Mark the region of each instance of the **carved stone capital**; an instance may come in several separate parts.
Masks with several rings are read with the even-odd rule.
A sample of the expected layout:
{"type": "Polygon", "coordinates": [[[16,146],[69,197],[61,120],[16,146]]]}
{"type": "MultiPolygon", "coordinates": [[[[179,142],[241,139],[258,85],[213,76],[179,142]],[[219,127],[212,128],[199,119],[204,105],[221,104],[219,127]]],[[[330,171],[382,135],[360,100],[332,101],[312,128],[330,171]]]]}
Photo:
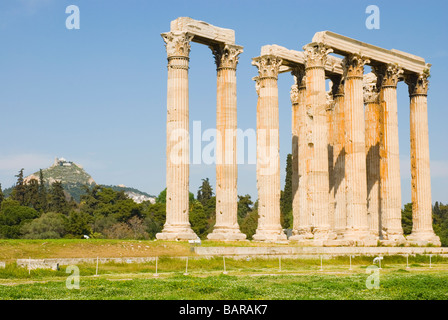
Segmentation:
{"type": "Polygon", "coordinates": [[[241,46],[226,44],[221,45],[210,46],[210,50],[211,49],[214,56],[216,66],[218,70],[225,68],[237,70],[236,69],[238,63],[239,55],[243,52],[243,48],[241,46]]]}
{"type": "Polygon", "coordinates": [[[429,81],[428,78],[430,77],[429,70],[427,73],[417,74],[413,74],[406,77],[405,80],[406,84],[408,84],[409,95],[411,96],[420,95],[427,95],[429,85],[429,81]]]}
{"type": "Polygon", "coordinates": [[[166,50],[167,52],[168,58],[173,57],[184,57],[188,58],[190,51],[190,43],[194,36],[184,32],[178,33],[174,32],[170,32],[161,34],[161,35],[165,43],[166,50]]]}
{"type": "Polygon", "coordinates": [[[360,78],[362,79],[364,71],[364,65],[369,63],[371,61],[365,57],[364,57],[359,54],[351,54],[348,56],[346,56],[343,60],[342,64],[344,72],[345,78],[355,77],[360,78]]]}
{"type": "Polygon", "coordinates": [[[258,79],[261,80],[266,78],[277,79],[278,77],[279,70],[282,63],[282,59],[276,56],[270,55],[265,55],[260,57],[254,58],[252,64],[256,66],[257,66],[259,74],[258,79]]]}
{"type": "Polygon", "coordinates": [[[306,81],[305,74],[306,76],[305,67],[302,65],[298,65],[294,67],[293,66],[291,73],[293,75],[295,84],[297,85],[299,89],[302,89],[306,87],[306,81]]]}
{"type": "Polygon", "coordinates": [[[403,80],[403,69],[396,64],[384,64],[376,66],[372,66],[372,71],[377,77],[377,88],[386,87],[394,87],[396,88],[399,81],[403,80]]]}
{"type": "Polygon", "coordinates": [[[335,75],[330,77],[331,83],[331,91],[333,98],[335,98],[339,96],[344,96],[344,78],[343,80],[342,76],[337,76],[335,75]]]}
{"type": "Polygon", "coordinates": [[[378,103],[379,93],[378,89],[377,88],[377,78],[374,73],[369,73],[363,76],[363,85],[364,103],[378,103]]]}
{"type": "Polygon", "coordinates": [[[297,84],[295,84],[291,86],[290,95],[291,103],[294,105],[299,103],[299,89],[297,84]]]}
{"type": "Polygon", "coordinates": [[[260,90],[260,81],[258,76],[256,77],[254,77],[251,79],[255,81],[255,88],[258,96],[259,96],[260,90]]]}
{"type": "Polygon", "coordinates": [[[333,50],[327,46],[321,43],[311,43],[304,46],[303,48],[305,55],[305,62],[306,68],[324,68],[327,61],[327,57],[329,53],[333,52],[333,50]]]}

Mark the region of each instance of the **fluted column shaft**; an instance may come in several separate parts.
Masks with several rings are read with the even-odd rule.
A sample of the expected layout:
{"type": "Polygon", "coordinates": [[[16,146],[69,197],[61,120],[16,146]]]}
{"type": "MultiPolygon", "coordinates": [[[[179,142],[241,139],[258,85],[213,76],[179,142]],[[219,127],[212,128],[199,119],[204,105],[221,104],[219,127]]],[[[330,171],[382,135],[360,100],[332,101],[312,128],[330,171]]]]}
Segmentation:
{"type": "Polygon", "coordinates": [[[381,109],[379,103],[379,95],[376,86],[377,79],[371,72],[370,74],[364,76],[364,91],[366,138],[366,152],[367,188],[367,214],[369,229],[371,233],[377,237],[379,236],[380,224],[380,156],[379,152],[380,144],[380,127],[381,109]]]}
{"type": "Polygon", "coordinates": [[[236,71],[238,56],[242,51],[242,47],[231,45],[223,45],[219,46],[211,47],[217,67],[217,113],[216,117],[217,121],[216,127],[217,131],[216,148],[216,222],[212,233],[208,235],[208,239],[219,240],[241,240],[245,239],[245,235],[240,232],[237,219],[237,112],[236,71]]]}
{"type": "Polygon", "coordinates": [[[332,78],[333,86],[334,110],[333,139],[334,137],[333,150],[333,189],[335,205],[334,212],[334,231],[339,236],[345,231],[346,223],[346,197],[345,174],[345,127],[344,123],[345,119],[344,112],[344,84],[340,76],[336,78],[332,78]]]}
{"type": "Polygon", "coordinates": [[[253,237],[254,240],[263,241],[270,241],[285,240],[286,236],[283,232],[280,222],[280,170],[279,147],[279,120],[277,76],[282,60],[274,56],[267,55],[254,59],[254,64],[258,67],[259,73],[257,80],[258,93],[257,116],[257,170],[258,210],[259,218],[256,233],[253,237]]]}
{"type": "Polygon", "coordinates": [[[166,208],[166,221],[162,232],[156,235],[158,239],[173,240],[175,239],[182,240],[194,239],[198,237],[191,228],[189,221],[189,123],[188,94],[188,71],[190,44],[192,37],[184,33],[171,33],[161,34],[166,44],[168,59],[167,111],[167,138],[166,181],[167,185],[166,208]]]}
{"type": "Polygon", "coordinates": [[[329,209],[329,184],[328,161],[328,133],[326,109],[325,71],[324,67],[328,54],[331,50],[320,44],[309,44],[304,47],[306,58],[306,99],[307,115],[306,119],[307,137],[307,159],[306,163],[307,169],[307,198],[308,200],[307,207],[313,229],[314,239],[328,239],[329,229],[330,229],[328,213],[329,209]]]}
{"type": "Polygon", "coordinates": [[[382,65],[372,69],[377,76],[380,89],[380,101],[381,111],[380,132],[380,179],[381,215],[381,235],[384,240],[399,241],[404,240],[401,222],[401,189],[400,170],[399,147],[397,104],[397,83],[401,79],[403,71],[397,65],[382,65]]]}
{"type": "Polygon", "coordinates": [[[428,130],[427,101],[428,79],[429,74],[412,75],[406,82],[409,84],[410,102],[410,130],[411,152],[411,173],[413,224],[412,233],[407,239],[413,241],[426,241],[440,246],[440,239],[435,234],[433,229],[432,218],[431,184],[430,175],[429,139],[428,130]]]}
{"type": "Polygon", "coordinates": [[[334,120],[335,116],[334,109],[334,103],[332,91],[328,92],[326,97],[327,99],[327,120],[328,140],[327,145],[328,163],[329,185],[329,205],[328,218],[329,222],[330,230],[334,230],[335,226],[335,215],[334,217],[335,207],[334,189],[335,185],[334,166],[333,160],[334,156],[334,120]]]}
{"type": "Polygon", "coordinates": [[[366,168],[365,133],[363,90],[363,78],[364,64],[369,61],[358,55],[354,54],[345,58],[344,62],[345,76],[345,99],[344,103],[345,107],[345,128],[346,136],[345,143],[346,183],[347,223],[344,238],[351,240],[362,240],[368,235],[367,214],[367,205],[366,201],[367,195],[366,168]]]}
{"type": "Polygon", "coordinates": [[[306,108],[306,82],[304,66],[297,66],[292,72],[296,82],[291,89],[291,100],[293,107],[293,122],[292,126],[293,136],[293,151],[292,155],[293,161],[293,177],[292,181],[293,191],[293,235],[289,240],[299,240],[312,238],[310,217],[307,211],[307,173],[306,160],[307,140],[306,119],[307,115],[306,108]]]}

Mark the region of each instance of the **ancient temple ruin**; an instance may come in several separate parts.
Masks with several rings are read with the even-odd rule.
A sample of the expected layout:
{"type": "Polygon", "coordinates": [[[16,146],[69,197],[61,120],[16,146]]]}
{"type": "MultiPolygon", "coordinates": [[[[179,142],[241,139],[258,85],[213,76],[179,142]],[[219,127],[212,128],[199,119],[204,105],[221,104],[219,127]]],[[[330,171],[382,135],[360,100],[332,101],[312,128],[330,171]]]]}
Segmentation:
{"type": "MultiPolygon", "coordinates": [[[[350,245],[375,246],[380,242],[387,245],[400,245],[405,243],[441,245],[433,230],[432,218],[427,109],[428,79],[431,65],[422,58],[396,50],[388,50],[327,31],[315,33],[311,43],[305,45],[302,51],[291,50],[275,45],[262,46],[260,57],[252,58],[259,75],[255,77],[257,96],[257,182],[259,205],[258,227],[253,239],[259,241],[287,241],[280,223],[280,179],[278,93],[277,80],[280,73],[291,73],[294,81],[290,93],[292,108],[293,204],[293,236],[288,239],[306,245],[346,246],[350,245]],[[410,103],[410,124],[413,225],[412,234],[405,238],[401,224],[401,197],[397,105],[397,83],[404,80],[409,89],[410,103]],[[371,65],[372,73],[364,74],[364,65],[371,65]],[[326,79],[331,79],[331,91],[326,90],[326,79]]],[[[237,224],[237,188],[236,135],[227,136],[236,128],[236,66],[243,47],[235,45],[234,31],[220,28],[188,18],[178,18],[171,23],[171,31],[162,35],[166,43],[168,59],[167,182],[167,220],[163,231],[157,235],[158,239],[191,239],[196,237],[188,222],[189,138],[182,139],[182,160],[172,156],[172,148],[182,135],[188,135],[188,68],[190,41],[206,44],[212,49],[217,67],[217,124],[218,136],[216,158],[216,190],[217,204],[216,225],[208,239],[223,240],[245,240],[237,224]]]]}

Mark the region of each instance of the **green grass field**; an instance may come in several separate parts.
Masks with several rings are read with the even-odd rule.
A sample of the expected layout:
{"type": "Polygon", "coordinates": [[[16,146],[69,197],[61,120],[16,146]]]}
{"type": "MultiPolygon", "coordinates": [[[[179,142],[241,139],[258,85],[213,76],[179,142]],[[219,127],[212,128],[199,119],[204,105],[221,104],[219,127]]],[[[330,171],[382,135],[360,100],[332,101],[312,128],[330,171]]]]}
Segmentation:
{"type": "Polygon", "coordinates": [[[448,258],[433,256],[431,268],[427,256],[409,257],[409,268],[406,268],[406,258],[401,256],[385,256],[379,271],[379,289],[367,289],[366,282],[368,278],[367,267],[372,265],[372,257],[356,257],[352,259],[352,270],[349,270],[349,257],[340,257],[323,260],[323,270],[319,259],[281,259],[281,271],[279,259],[226,259],[227,276],[223,274],[224,262],[222,258],[192,258],[188,243],[169,243],[146,241],[97,240],[93,241],[73,240],[44,241],[39,240],[1,240],[0,245],[0,261],[7,261],[6,268],[0,270],[0,299],[202,299],[214,299],[218,300],[235,299],[241,300],[252,299],[381,299],[448,299],[448,258]],[[59,271],[44,269],[29,270],[16,266],[16,258],[93,257],[103,257],[122,256],[159,256],[157,267],[158,278],[154,276],[156,272],[156,261],[141,263],[100,263],[97,276],[96,264],[78,264],[80,276],[79,289],[68,289],[65,284],[70,274],[66,272],[66,266],[61,266],[59,271]],[[188,263],[188,275],[184,275],[186,266],[185,256],[190,255],[188,263]]]}

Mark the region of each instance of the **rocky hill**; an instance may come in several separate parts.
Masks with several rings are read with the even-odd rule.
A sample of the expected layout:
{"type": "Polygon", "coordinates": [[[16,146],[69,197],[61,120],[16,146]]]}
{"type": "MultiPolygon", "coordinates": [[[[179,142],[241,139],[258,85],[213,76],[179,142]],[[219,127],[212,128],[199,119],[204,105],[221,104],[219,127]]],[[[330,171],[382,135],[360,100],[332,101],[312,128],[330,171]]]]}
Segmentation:
{"type": "MultiPolygon", "coordinates": [[[[84,192],[83,186],[87,185],[90,186],[97,184],[91,176],[83,169],[82,165],[67,160],[63,158],[56,158],[53,164],[48,168],[42,170],[43,177],[46,184],[49,186],[56,181],[61,181],[64,188],[68,195],[72,197],[75,201],[79,202],[81,196],[84,192]]],[[[113,189],[116,191],[123,191],[133,200],[138,203],[145,201],[155,202],[155,196],[152,196],[135,188],[127,187],[123,185],[116,186],[105,186],[113,189]]],[[[38,171],[24,178],[24,182],[28,182],[33,179],[39,180],[40,172],[38,171]]],[[[11,190],[5,188],[4,192],[7,197],[11,190]]]]}

